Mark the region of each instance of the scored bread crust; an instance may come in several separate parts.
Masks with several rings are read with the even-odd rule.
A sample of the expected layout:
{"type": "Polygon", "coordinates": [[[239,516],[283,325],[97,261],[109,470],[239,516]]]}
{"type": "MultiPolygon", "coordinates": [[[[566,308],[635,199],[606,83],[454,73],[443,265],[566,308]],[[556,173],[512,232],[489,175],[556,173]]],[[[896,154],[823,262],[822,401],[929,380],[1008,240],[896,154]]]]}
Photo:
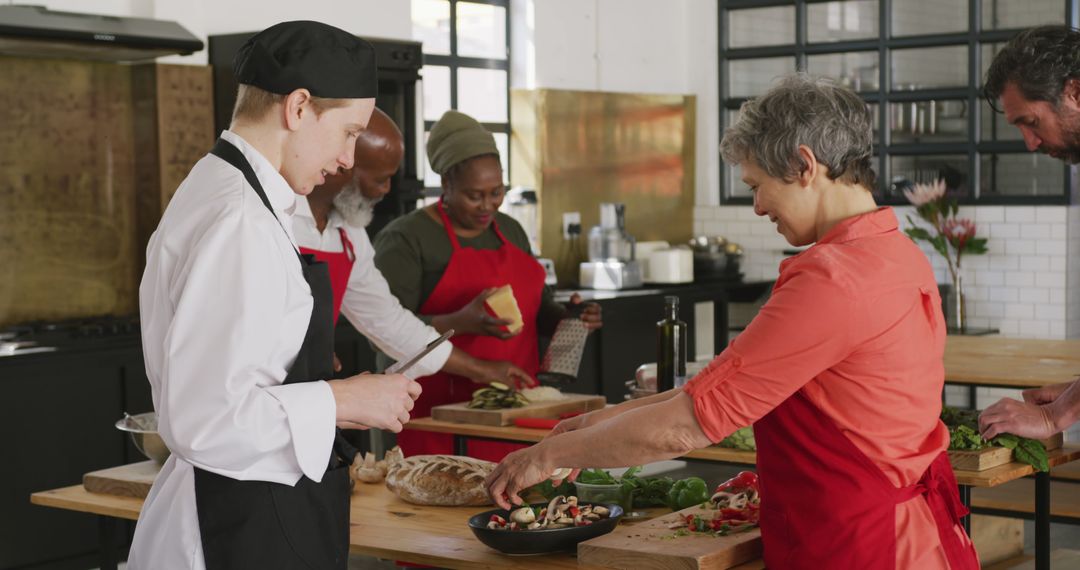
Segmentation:
{"type": "Polygon", "coordinates": [[[402,499],[413,504],[440,506],[479,506],[492,504],[484,486],[485,479],[492,471],[496,464],[491,462],[463,456],[445,455],[417,455],[405,459],[390,468],[386,478],[386,486],[402,499]]]}

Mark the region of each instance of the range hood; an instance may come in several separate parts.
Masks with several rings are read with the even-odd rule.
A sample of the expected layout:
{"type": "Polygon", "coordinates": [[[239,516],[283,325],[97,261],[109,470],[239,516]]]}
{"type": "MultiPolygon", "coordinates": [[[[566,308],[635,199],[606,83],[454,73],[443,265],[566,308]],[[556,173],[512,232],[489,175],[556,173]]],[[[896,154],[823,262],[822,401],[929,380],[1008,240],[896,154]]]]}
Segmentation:
{"type": "Polygon", "coordinates": [[[176,22],[129,17],[120,17],[49,10],[41,6],[19,5],[1,5],[0,10],[0,54],[20,56],[94,60],[118,62],[137,62],[174,54],[189,54],[203,49],[203,42],[176,22]]]}

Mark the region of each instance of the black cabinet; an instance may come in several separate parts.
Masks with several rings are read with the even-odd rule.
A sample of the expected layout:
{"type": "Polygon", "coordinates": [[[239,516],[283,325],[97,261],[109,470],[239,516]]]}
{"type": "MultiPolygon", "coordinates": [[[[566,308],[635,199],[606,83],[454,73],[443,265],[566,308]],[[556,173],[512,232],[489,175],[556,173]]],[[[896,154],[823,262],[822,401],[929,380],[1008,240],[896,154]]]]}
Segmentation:
{"type": "Polygon", "coordinates": [[[153,410],[148,386],[138,345],[117,349],[14,357],[0,362],[0,388],[5,396],[0,399],[0,433],[4,433],[4,469],[0,471],[0,514],[0,568],[85,568],[97,565],[98,531],[95,518],[84,514],[32,505],[29,497],[33,492],[80,484],[84,473],[144,459],[125,436],[113,426],[126,410],[132,413],[153,410]]]}

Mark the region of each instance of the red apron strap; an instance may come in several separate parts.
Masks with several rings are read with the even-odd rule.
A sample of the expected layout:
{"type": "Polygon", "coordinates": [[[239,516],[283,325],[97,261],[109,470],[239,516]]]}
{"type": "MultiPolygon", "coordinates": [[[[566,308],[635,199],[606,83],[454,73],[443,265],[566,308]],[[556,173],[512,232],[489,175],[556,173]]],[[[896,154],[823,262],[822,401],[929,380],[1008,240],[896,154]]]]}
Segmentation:
{"type": "Polygon", "coordinates": [[[936,524],[940,540],[951,570],[979,570],[979,564],[973,543],[969,542],[965,544],[955,529],[960,523],[962,517],[970,513],[960,500],[957,483],[946,452],[942,452],[931,464],[917,486],[925,488],[927,502],[936,524]]]}
{"type": "Polygon", "coordinates": [[[437,205],[437,210],[443,223],[444,228],[452,245],[453,250],[456,251],[461,248],[459,241],[453,229],[448,216],[445,211],[442,198],[441,197],[437,205]]]}
{"type": "Polygon", "coordinates": [[[354,262],[356,259],[354,247],[346,232],[345,228],[343,226],[338,228],[343,247],[343,250],[347,255],[350,262],[354,262]]]}

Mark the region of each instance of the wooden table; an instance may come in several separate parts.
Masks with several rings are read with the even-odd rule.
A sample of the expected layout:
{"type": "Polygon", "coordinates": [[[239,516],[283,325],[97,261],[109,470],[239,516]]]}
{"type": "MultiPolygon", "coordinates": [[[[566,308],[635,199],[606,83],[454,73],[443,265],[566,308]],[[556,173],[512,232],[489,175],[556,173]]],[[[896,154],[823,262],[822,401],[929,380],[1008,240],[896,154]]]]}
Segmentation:
{"type": "MultiPolygon", "coordinates": [[[[433,507],[412,505],[401,500],[381,484],[356,484],[351,503],[350,552],[359,554],[448,568],[472,570],[489,570],[493,568],[511,568],[524,570],[563,569],[587,570],[601,567],[579,564],[574,553],[564,553],[527,557],[513,557],[499,553],[480,543],[466,524],[468,518],[487,507],[433,507]]],[[[102,521],[121,519],[137,520],[143,499],[91,493],[78,485],[33,494],[30,499],[33,504],[99,515],[102,521]]],[[[739,566],[736,570],[756,570],[764,567],[760,560],[739,566]]],[[[653,509],[658,515],[669,511],[653,509]]],[[[110,568],[117,568],[114,560],[110,568]]]]}
{"type": "Polygon", "coordinates": [[[981,386],[1016,388],[1031,388],[1070,381],[1080,375],[1080,340],[1050,340],[960,336],[947,336],[944,356],[945,378],[946,383],[981,386]]]}
{"type": "MultiPolygon", "coordinates": [[[[970,508],[972,487],[989,488],[1034,474],[1035,478],[1035,507],[1036,565],[1039,570],[1046,568],[1049,560],[1050,486],[1049,473],[1036,473],[1030,465],[1014,462],[984,471],[955,471],[962,502],[970,508]]],[[[419,418],[410,421],[407,429],[453,434],[456,448],[461,454],[467,439],[484,439],[533,443],[541,440],[550,430],[510,426],[502,427],[484,426],[436,421],[429,418],[419,418]]],[[[685,458],[733,464],[752,465],[756,464],[756,452],[710,447],[685,454],[685,458]]],[[[1080,447],[1067,447],[1049,452],[1049,463],[1051,467],[1080,459],[1080,447]]],[[[970,517],[965,517],[963,521],[965,529],[970,533],[970,517]]]]}

